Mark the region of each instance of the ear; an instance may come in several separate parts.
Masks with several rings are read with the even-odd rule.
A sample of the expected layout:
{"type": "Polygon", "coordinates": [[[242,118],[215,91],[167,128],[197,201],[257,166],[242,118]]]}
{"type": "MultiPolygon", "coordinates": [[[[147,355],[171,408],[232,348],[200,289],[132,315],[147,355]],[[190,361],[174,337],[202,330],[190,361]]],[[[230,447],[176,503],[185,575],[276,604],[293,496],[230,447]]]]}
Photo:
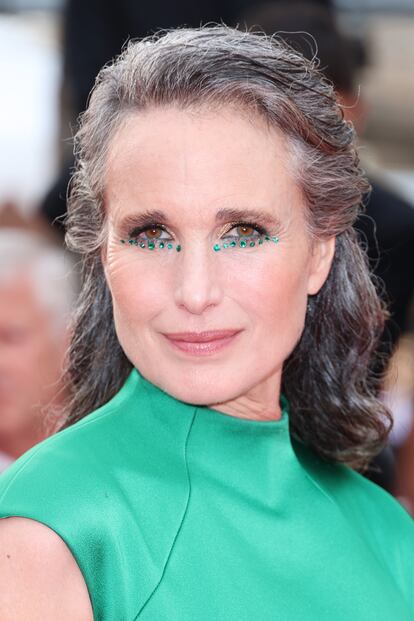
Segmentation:
{"type": "Polygon", "coordinates": [[[314,295],[321,289],[327,278],[333,261],[335,250],[335,236],[327,239],[317,240],[313,243],[310,267],[308,281],[308,287],[307,291],[308,295],[314,295]]]}

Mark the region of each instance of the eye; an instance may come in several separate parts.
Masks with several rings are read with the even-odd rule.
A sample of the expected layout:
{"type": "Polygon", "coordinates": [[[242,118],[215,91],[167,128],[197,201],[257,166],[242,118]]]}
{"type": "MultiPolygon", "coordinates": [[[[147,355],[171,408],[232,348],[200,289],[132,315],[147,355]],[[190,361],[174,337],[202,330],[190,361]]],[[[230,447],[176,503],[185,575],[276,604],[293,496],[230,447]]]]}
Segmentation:
{"type": "Polygon", "coordinates": [[[159,225],[152,225],[144,227],[133,229],[129,234],[129,239],[136,239],[146,241],[166,240],[170,240],[171,237],[163,226],[159,225]]]}
{"type": "Polygon", "coordinates": [[[119,241],[123,244],[127,244],[139,247],[143,249],[156,250],[170,250],[174,249],[178,252],[182,251],[180,244],[173,243],[173,239],[166,228],[162,225],[149,223],[143,226],[132,229],[128,234],[128,239],[122,239],[119,241]]]}
{"type": "Polygon", "coordinates": [[[233,224],[232,228],[225,234],[224,238],[238,239],[259,237],[268,233],[262,226],[251,223],[236,223],[238,224],[233,224]],[[236,234],[231,234],[233,230],[236,234]]]}
{"type": "Polygon", "coordinates": [[[256,230],[253,226],[247,225],[243,225],[236,227],[237,232],[240,237],[250,237],[254,235],[256,231],[256,230]]]}
{"type": "Polygon", "coordinates": [[[222,237],[220,243],[214,244],[213,249],[215,252],[235,248],[251,248],[263,246],[263,244],[271,241],[275,243],[279,243],[279,237],[275,235],[271,235],[263,226],[249,222],[240,222],[236,223],[233,223],[228,230],[222,237]],[[233,230],[235,234],[232,234],[233,230]]]}

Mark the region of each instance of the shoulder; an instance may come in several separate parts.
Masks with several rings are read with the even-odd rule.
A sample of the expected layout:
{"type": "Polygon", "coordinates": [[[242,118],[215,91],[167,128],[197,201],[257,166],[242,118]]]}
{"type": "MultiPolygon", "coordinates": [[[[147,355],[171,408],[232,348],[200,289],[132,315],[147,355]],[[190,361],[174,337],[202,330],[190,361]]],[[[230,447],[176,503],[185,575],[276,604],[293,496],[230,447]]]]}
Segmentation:
{"type": "Polygon", "coordinates": [[[59,619],[71,621],[92,619],[92,610],[87,589],[81,573],[72,554],[59,536],[41,523],[28,519],[11,517],[0,521],[0,572],[3,580],[7,585],[7,589],[2,590],[0,596],[0,617],[6,621],[30,618],[59,619]],[[65,589],[60,588],[65,583],[65,589]]]}
{"type": "Polygon", "coordinates": [[[112,484],[112,473],[117,470],[116,461],[123,458],[125,441],[128,436],[131,415],[128,407],[123,407],[122,395],[118,393],[112,400],[72,426],[52,436],[30,449],[0,476],[0,517],[19,516],[32,518],[48,525],[61,535],[72,536],[74,529],[81,533],[82,523],[81,516],[90,516],[91,507],[101,503],[112,484]]]}
{"type": "Polygon", "coordinates": [[[298,457],[312,482],[337,509],[352,529],[371,549],[374,556],[384,565],[414,605],[414,521],[400,503],[387,492],[357,472],[343,465],[327,463],[301,444],[295,442],[295,447],[298,457]]]}
{"type": "Polygon", "coordinates": [[[398,537],[404,531],[408,537],[414,537],[414,522],[405,509],[387,492],[357,472],[344,465],[328,463],[317,456],[313,451],[295,441],[295,450],[308,475],[314,483],[331,501],[336,503],[347,516],[354,521],[356,526],[369,524],[369,529],[372,534],[377,528],[379,532],[386,530],[390,535],[394,531],[398,531],[398,537]]]}
{"type": "Polygon", "coordinates": [[[10,466],[0,477],[0,515],[4,504],[11,495],[18,496],[22,490],[26,502],[30,497],[30,490],[33,489],[34,496],[40,500],[44,494],[51,501],[65,487],[75,490],[79,479],[87,486],[88,479],[95,479],[105,473],[102,467],[102,455],[104,455],[103,462],[109,465],[111,458],[116,458],[117,438],[127,434],[129,409],[123,406],[122,394],[118,393],[114,398],[70,427],[58,432],[30,449],[10,466]]]}
{"type": "MultiPolygon", "coordinates": [[[[59,432],[33,447],[12,464],[0,477],[0,507],[5,498],[15,489],[21,485],[26,486],[37,481],[39,485],[35,494],[40,494],[50,485],[54,480],[63,484],[70,479],[75,480],[81,473],[85,476],[93,467],[95,448],[105,443],[109,428],[113,425],[108,412],[103,413],[102,418],[95,416],[99,412],[94,412],[71,427],[59,432]]],[[[25,489],[25,496],[27,496],[28,489],[25,489]]]]}
{"type": "MultiPolygon", "coordinates": [[[[31,596],[39,588],[39,593],[47,593],[55,587],[60,590],[62,582],[68,584],[73,580],[75,589],[80,589],[79,582],[86,589],[95,586],[95,559],[105,545],[109,547],[114,545],[111,523],[108,512],[118,491],[113,479],[117,460],[121,460],[129,423],[129,410],[116,400],[100,408],[72,426],[56,434],[32,448],[6,470],[0,477],[0,519],[0,545],[0,555],[6,541],[9,557],[2,555],[0,570],[2,577],[4,566],[13,557],[21,567],[21,582],[14,585],[16,594],[9,597],[17,597],[23,583],[31,596]],[[54,574],[55,567],[58,580],[48,574],[50,568],[54,574]],[[45,591],[42,587],[43,581],[49,590],[45,591]]],[[[65,617],[48,611],[31,618],[42,619],[89,619],[85,614],[65,617]]],[[[29,618],[29,614],[16,617],[0,614],[1,620],[29,618]]],[[[3,607],[12,605],[9,598],[3,607]]]]}

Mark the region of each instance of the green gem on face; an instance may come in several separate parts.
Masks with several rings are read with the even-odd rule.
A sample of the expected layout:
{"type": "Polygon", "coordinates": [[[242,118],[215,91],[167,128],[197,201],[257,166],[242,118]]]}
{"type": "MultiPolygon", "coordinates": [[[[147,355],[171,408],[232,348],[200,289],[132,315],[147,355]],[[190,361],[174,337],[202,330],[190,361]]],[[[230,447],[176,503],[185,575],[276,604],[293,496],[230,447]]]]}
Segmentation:
{"type": "MultiPolygon", "coordinates": [[[[225,241],[221,244],[217,242],[213,247],[213,249],[216,253],[222,249],[234,248],[238,246],[241,248],[251,247],[252,248],[258,245],[262,245],[266,241],[272,241],[275,243],[279,243],[279,237],[266,235],[260,237],[256,236],[244,239],[225,241]]],[[[126,244],[138,246],[142,248],[147,248],[150,250],[166,248],[170,250],[174,248],[174,244],[170,242],[166,243],[165,241],[149,240],[140,240],[133,238],[127,240],[123,239],[119,240],[122,244],[126,244]]],[[[175,246],[176,252],[181,252],[182,247],[179,243],[175,246]]]]}
{"type": "MultiPolygon", "coordinates": [[[[123,244],[127,243],[132,246],[134,245],[144,249],[148,248],[149,250],[169,248],[167,249],[174,249],[174,244],[170,242],[166,243],[165,241],[149,240],[132,238],[127,241],[122,239],[119,241],[123,244]]],[[[182,246],[178,243],[175,247],[176,251],[179,252],[182,250],[182,246]]]]}
{"type": "Polygon", "coordinates": [[[223,249],[238,247],[243,248],[252,248],[258,245],[263,245],[265,241],[273,241],[274,243],[278,243],[280,239],[276,236],[263,235],[259,236],[248,237],[242,238],[237,241],[233,239],[234,240],[229,241],[227,240],[222,243],[217,243],[213,246],[213,250],[217,252],[223,249]]]}

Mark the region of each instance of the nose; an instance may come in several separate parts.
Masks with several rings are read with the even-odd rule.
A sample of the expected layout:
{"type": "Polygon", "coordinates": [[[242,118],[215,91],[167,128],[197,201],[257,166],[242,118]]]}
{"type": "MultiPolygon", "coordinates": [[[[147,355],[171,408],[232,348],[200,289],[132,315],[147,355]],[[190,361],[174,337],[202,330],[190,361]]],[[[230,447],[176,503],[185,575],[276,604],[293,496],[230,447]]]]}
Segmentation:
{"type": "Polygon", "coordinates": [[[193,314],[200,315],[207,309],[218,305],[222,298],[222,291],[220,280],[219,267],[214,253],[208,246],[200,243],[195,246],[186,245],[179,257],[177,269],[174,295],[176,304],[182,308],[193,314]]]}

